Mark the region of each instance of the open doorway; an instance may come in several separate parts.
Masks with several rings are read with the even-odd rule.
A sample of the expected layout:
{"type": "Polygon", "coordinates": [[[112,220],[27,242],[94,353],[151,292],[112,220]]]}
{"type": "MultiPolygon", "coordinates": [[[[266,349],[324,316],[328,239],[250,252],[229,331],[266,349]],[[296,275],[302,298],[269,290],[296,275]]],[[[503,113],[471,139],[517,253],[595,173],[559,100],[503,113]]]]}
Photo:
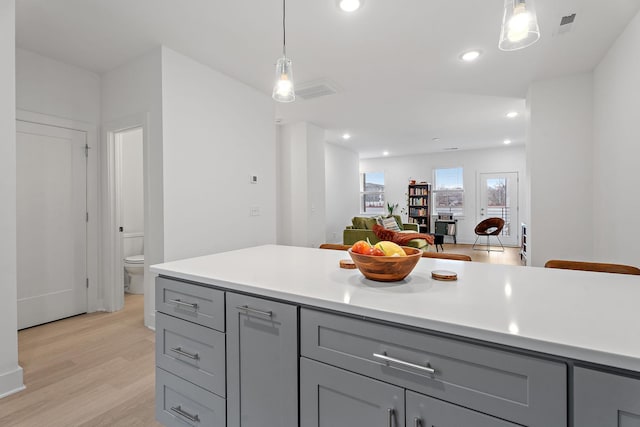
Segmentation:
{"type": "Polygon", "coordinates": [[[133,117],[114,123],[107,124],[104,131],[106,154],[106,190],[104,231],[105,241],[104,273],[105,307],[110,311],[119,311],[125,306],[125,292],[133,294],[144,294],[145,250],[145,154],[146,121],[141,117],[133,117]]]}

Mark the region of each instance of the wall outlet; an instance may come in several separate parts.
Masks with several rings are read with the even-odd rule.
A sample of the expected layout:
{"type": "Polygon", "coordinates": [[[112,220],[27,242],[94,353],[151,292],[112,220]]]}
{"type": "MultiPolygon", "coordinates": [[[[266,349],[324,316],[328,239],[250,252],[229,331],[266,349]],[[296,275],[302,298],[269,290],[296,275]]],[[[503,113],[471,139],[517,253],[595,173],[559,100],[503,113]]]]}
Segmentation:
{"type": "Polygon", "coordinates": [[[256,175],[249,175],[249,182],[252,184],[257,184],[258,182],[258,176],[256,175]]]}

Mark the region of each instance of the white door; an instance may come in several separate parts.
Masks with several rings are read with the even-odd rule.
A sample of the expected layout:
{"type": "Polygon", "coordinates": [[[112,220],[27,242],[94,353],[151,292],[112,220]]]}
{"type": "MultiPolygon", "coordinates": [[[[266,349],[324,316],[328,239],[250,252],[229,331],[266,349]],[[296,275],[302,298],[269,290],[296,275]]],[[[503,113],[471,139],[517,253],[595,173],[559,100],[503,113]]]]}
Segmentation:
{"type": "Polygon", "coordinates": [[[514,246],[518,246],[518,172],[508,172],[506,173],[480,173],[480,184],[479,222],[487,218],[494,217],[499,217],[505,219],[505,225],[501,234],[500,239],[504,245],[514,246]]]}
{"type": "Polygon", "coordinates": [[[86,133],[47,125],[17,121],[17,237],[18,325],[20,329],[87,312],[87,236],[86,201],[87,161],[85,153],[86,133]]]}

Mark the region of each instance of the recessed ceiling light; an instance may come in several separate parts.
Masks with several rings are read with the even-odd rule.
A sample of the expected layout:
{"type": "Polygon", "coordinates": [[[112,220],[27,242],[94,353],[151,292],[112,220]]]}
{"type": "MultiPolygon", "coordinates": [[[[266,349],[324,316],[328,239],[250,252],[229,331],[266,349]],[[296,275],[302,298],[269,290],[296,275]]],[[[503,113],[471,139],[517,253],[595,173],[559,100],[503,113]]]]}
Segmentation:
{"type": "Polygon", "coordinates": [[[478,59],[481,54],[481,52],[476,50],[472,50],[461,54],[460,59],[466,62],[472,62],[478,59]]]}
{"type": "Polygon", "coordinates": [[[389,154],[389,152],[388,151],[384,151],[383,154],[383,156],[388,156],[389,154]]]}
{"type": "Polygon", "coordinates": [[[439,142],[441,139],[437,137],[435,137],[431,139],[433,140],[431,141],[435,142],[439,142]]]}
{"type": "Polygon", "coordinates": [[[507,145],[511,144],[512,141],[510,139],[506,139],[503,141],[505,145],[507,145]]]}
{"type": "Polygon", "coordinates": [[[507,118],[514,118],[518,116],[519,115],[518,112],[514,111],[510,111],[512,112],[508,112],[506,115],[507,118]]]}
{"type": "Polygon", "coordinates": [[[442,149],[444,150],[442,151],[451,151],[458,150],[458,147],[447,147],[442,149]]]}
{"type": "Polygon", "coordinates": [[[342,136],[343,139],[345,140],[349,140],[351,137],[352,136],[348,133],[344,133],[342,136]]]}
{"type": "Polygon", "coordinates": [[[341,10],[345,11],[346,12],[353,12],[361,8],[362,4],[362,0],[338,0],[338,4],[341,10]]]}

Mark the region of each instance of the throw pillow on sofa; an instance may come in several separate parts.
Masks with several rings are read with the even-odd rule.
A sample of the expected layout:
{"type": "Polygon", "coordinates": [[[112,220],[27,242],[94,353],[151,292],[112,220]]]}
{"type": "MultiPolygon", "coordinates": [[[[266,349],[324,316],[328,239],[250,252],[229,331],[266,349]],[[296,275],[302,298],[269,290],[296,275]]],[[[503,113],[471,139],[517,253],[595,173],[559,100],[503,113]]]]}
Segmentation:
{"type": "Polygon", "coordinates": [[[389,218],[384,218],[382,219],[382,223],[381,225],[386,229],[399,232],[401,230],[395,218],[393,217],[387,217],[389,218]]]}

